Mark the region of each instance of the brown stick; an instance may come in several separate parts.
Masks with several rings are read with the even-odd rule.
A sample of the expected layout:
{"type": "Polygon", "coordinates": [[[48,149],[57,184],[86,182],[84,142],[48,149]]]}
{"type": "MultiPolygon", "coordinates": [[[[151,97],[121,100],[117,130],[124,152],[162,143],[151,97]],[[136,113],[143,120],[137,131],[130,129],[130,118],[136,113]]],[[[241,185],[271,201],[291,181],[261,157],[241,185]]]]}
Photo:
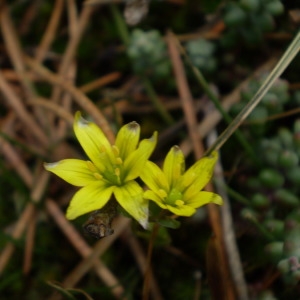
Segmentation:
{"type": "MultiPolygon", "coordinates": [[[[194,151],[196,159],[200,159],[203,155],[204,151],[204,147],[200,142],[200,137],[197,131],[197,121],[193,102],[186,78],[184,68],[177,45],[178,42],[175,36],[170,31],[167,35],[167,42],[169,47],[169,51],[172,61],[177,84],[182,103],[191,141],[192,147],[194,151]]],[[[218,256],[221,263],[220,267],[221,277],[224,282],[223,286],[227,288],[223,290],[225,299],[235,299],[235,294],[228,265],[226,253],[223,240],[223,236],[221,216],[218,207],[213,204],[209,204],[208,209],[210,221],[215,237],[216,243],[215,243],[218,256]]],[[[213,188],[212,184],[208,184],[205,190],[213,192],[213,188]]]]}
{"type": "Polygon", "coordinates": [[[51,44],[55,37],[56,31],[59,24],[59,21],[62,14],[64,2],[64,0],[56,0],[52,11],[52,14],[49,21],[46,29],[44,33],[41,41],[37,49],[35,57],[36,57],[37,62],[42,62],[51,44]]]}
{"type": "Polygon", "coordinates": [[[182,104],[189,133],[191,140],[192,146],[195,154],[195,158],[198,159],[202,156],[204,152],[204,148],[200,140],[201,139],[197,131],[197,119],[195,113],[195,106],[188,84],[185,73],[185,70],[178,50],[176,45],[176,41],[174,35],[169,31],[167,34],[167,41],[169,52],[173,67],[178,90],[182,104]]]}
{"type": "Polygon", "coordinates": [[[8,104],[13,108],[19,117],[24,123],[28,130],[30,132],[38,139],[41,144],[45,146],[48,144],[48,140],[44,133],[40,128],[38,125],[30,115],[25,108],[24,105],[7,82],[2,74],[1,70],[0,73],[0,89],[1,91],[7,99],[8,100],[8,104]]]}
{"type": "MultiPolygon", "coordinates": [[[[58,206],[53,200],[47,198],[46,203],[46,207],[48,212],[78,252],[85,258],[92,254],[92,250],[82,237],[76,230],[70,222],[68,222],[58,206]]],[[[118,280],[113,274],[101,261],[102,260],[97,259],[94,263],[94,269],[98,275],[108,287],[110,287],[114,296],[118,299],[124,294],[124,289],[118,280]]]]}
{"type": "MultiPolygon", "coordinates": [[[[252,78],[263,72],[270,71],[275,65],[278,60],[276,57],[271,57],[268,61],[257,69],[251,76],[246,79],[235,88],[229,95],[225,96],[222,100],[222,106],[225,111],[229,111],[229,110],[233,104],[238,102],[240,98],[240,93],[247,85],[252,78]]],[[[198,133],[202,138],[206,136],[222,119],[220,112],[215,109],[210,112],[198,126],[198,133]]],[[[184,154],[187,155],[192,151],[192,147],[191,140],[188,138],[181,142],[180,147],[184,154]]]]}
{"type": "Polygon", "coordinates": [[[96,243],[91,254],[82,260],[78,265],[66,278],[63,283],[63,287],[73,287],[88,271],[93,265],[96,259],[102,255],[119,236],[127,227],[130,223],[130,219],[123,217],[119,217],[115,223],[114,228],[115,226],[115,231],[113,235],[109,236],[102,240],[96,243]]]}
{"type": "MultiPolygon", "coordinates": [[[[129,226],[124,233],[123,239],[129,246],[139,267],[142,274],[145,274],[146,272],[147,259],[146,258],[143,250],[139,242],[132,232],[131,228],[129,226]]],[[[160,291],[159,287],[153,275],[152,268],[150,271],[151,276],[150,281],[150,289],[153,299],[158,300],[162,300],[163,298],[160,291]]]]}
{"type": "Polygon", "coordinates": [[[41,76],[43,76],[46,80],[52,84],[61,86],[65,90],[69,92],[74,98],[75,101],[94,118],[95,121],[100,127],[106,135],[110,142],[114,142],[114,134],[111,129],[103,114],[99,110],[97,106],[85,95],[77,88],[67,82],[65,82],[63,78],[51,72],[46,68],[42,66],[32,59],[26,56],[26,63],[36,72],[41,76]]]}

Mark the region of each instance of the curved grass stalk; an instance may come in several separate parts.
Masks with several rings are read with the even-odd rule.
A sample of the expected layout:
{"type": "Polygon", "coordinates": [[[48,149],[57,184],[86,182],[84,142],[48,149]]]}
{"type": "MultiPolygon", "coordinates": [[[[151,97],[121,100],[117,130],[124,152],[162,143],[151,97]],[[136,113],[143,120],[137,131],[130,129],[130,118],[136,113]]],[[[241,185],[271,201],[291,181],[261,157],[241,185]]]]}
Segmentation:
{"type": "Polygon", "coordinates": [[[237,129],[242,123],[258,104],[264,96],[268,91],[278,77],[283,73],[290,63],[294,58],[298,52],[300,48],[300,30],[290,45],[271,73],[270,73],[263,84],[249,102],[236,117],[218,138],[212,146],[206,151],[205,155],[208,155],[214,151],[220,149],[222,146],[237,129]]]}

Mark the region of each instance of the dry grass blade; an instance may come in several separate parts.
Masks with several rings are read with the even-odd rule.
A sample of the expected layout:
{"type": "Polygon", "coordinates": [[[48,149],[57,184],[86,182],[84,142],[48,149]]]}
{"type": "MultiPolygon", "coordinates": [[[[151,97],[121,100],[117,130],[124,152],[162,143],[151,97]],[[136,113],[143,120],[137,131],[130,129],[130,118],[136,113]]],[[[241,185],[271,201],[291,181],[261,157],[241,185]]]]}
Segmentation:
{"type": "MultiPolygon", "coordinates": [[[[90,247],[85,241],[78,233],[75,229],[66,219],[64,215],[54,201],[48,198],[46,202],[46,207],[49,213],[53,218],[62,231],[74,246],[79,253],[85,258],[89,257],[92,253],[93,250],[90,247]]],[[[111,288],[112,293],[118,300],[124,293],[124,288],[120,284],[118,280],[102,262],[97,258],[91,266],[95,270],[96,274],[100,277],[107,286],[111,288]]],[[[75,286],[72,284],[64,284],[63,286],[69,288],[75,286]]],[[[56,299],[60,298],[57,295],[53,296],[49,299],[56,299]]]]}
{"type": "Polygon", "coordinates": [[[63,89],[71,94],[76,102],[81,106],[83,110],[87,111],[94,119],[95,121],[100,127],[112,143],[114,140],[114,134],[111,129],[103,114],[99,110],[97,106],[84,94],[77,88],[70,84],[66,82],[59,76],[53,73],[30,58],[26,56],[26,62],[30,67],[47,81],[54,85],[60,85],[63,89]]]}

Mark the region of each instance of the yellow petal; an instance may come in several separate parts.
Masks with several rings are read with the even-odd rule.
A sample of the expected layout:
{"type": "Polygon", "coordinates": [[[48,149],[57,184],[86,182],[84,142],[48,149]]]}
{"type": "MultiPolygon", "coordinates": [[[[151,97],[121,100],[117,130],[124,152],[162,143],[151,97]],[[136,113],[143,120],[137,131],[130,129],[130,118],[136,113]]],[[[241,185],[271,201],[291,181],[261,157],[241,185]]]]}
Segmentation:
{"type": "Polygon", "coordinates": [[[102,171],[105,169],[102,163],[106,163],[105,159],[101,161],[101,156],[107,156],[107,154],[111,152],[111,145],[102,131],[97,125],[82,118],[80,112],[75,113],[74,131],[77,138],[85,152],[93,163],[97,166],[98,169],[102,171]]]}
{"type": "Polygon", "coordinates": [[[94,182],[97,181],[92,171],[89,167],[89,165],[87,161],[80,160],[76,159],[66,159],[58,162],[52,163],[45,163],[44,165],[45,169],[55,174],[64,180],[71,184],[75,186],[85,186],[94,182]]]}
{"type": "Polygon", "coordinates": [[[189,195],[189,197],[191,197],[195,194],[202,190],[204,186],[208,183],[212,176],[215,164],[218,158],[218,154],[215,150],[210,157],[204,157],[198,161],[187,170],[182,177],[181,185],[185,187],[189,187],[187,192],[189,195]]]}
{"type": "Polygon", "coordinates": [[[147,199],[154,201],[154,202],[162,208],[165,209],[167,209],[167,207],[162,200],[157,194],[150,190],[148,190],[144,192],[144,198],[147,199]]]}
{"type": "Polygon", "coordinates": [[[173,206],[169,205],[167,205],[167,209],[173,213],[178,216],[185,216],[187,217],[192,215],[197,211],[194,208],[189,206],[185,205],[178,207],[173,206]]]}
{"type": "Polygon", "coordinates": [[[77,217],[92,211],[102,208],[107,202],[110,198],[114,189],[114,186],[107,187],[105,184],[101,185],[97,182],[82,188],[74,195],[67,210],[66,217],[70,220],[77,218],[77,217]]]}
{"type": "Polygon", "coordinates": [[[125,176],[124,181],[129,181],[134,179],[138,177],[141,173],[147,160],[148,160],[154,149],[156,145],[157,141],[157,132],[155,132],[151,138],[142,140],[140,143],[138,148],[128,156],[124,163],[124,171],[126,172],[125,176]]]}
{"type": "Polygon", "coordinates": [[[147,161],[144,167],[140,176],[142,180],[148,187],[150,189],[154,191],[157,191],[161,189],[168,191],[169,189],[169,185],[167,181],[167,179],[165,175],[159,167],[154,163],[150,161],[147,161]]]}
{"type": "Polygon", "coordinates": [[[126,212],[127,212],[145,228],[147,228],[148,224],[148,201],[143,198],[143,189],[134,181],[129,181],[124,185],[120,187],[116,187],[114,193],[116,199],[126,212]]]}
{"type": "Polygon", "coordinates": [[[136,148],[139,140],[140,134],[140,127],[138,123],[134,122],[130,122],[122,127],[119,131],[116,138],[116,142],[115,144],[118,148],[120,152],[119,155],[122,159],[123,160],[125,160],[127,156],[133,152],[136,148]]]}
{"type": "Polygon", "coordinates": [[[166,157],[163,166],[163,170],[165,174],[169,184],[170,185],[174,186],[176,183],[178,179],[183,173],[185,169],[185,161],[184,156],[182,152],[178,146],[175,146],[171,148],[166,157]]]}
{"type": "Polygon", "coordinates": [[[206,204],[210,203],[214,203],[220,205],[224,204],[223,203],[223,201],[221,197],[217,194],[210,192],[205,191],[201,191],[192,197],[193,198],[186,199],[187,204],[192,207],[195,208],[197,208],[206,204]]]}

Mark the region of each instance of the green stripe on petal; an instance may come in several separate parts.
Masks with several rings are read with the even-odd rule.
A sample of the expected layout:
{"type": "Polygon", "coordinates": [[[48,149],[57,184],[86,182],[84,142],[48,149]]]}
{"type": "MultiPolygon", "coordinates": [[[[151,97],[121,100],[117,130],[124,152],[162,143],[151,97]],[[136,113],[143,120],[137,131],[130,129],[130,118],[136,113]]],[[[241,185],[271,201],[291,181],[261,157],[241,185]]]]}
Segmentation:
{"type": "Polygon", "coordinates": [[[185,216],[187,217],[192,215],[196,212],[195,208],[193,208],[189,206],[185,205],[178,207],[173,206],[169,205],[167,205],[167,209],[173,213],[178,216],[185,216]]]}
{"type": "Polygon", "coordinates": [[[203,189],[204,186],[208,183],[211,178],[213,174],[214,167],[217,161],[218,157],[218,154],[215,150],[210,157],[204,157],[198,161],[188,169],[182,177],[182,181],[181,184],[185,187],[191,186],[190,187],[186,193],[188,193],[190,198],[191,197],[196,193],[203,189]]]}
{"type": "Polygon", "coordinates": [[[175,186],[178,179],[183,173],[185,169],[185,161],[184,156],[182,152],[178,146],[175,146],[171,148],[166,157],[163,166],[163,170],[170,185],[170,186],[174,187],[175,186]]]}
{"type": "Polygon", "coordinates": [[[154,201],[154,202],[162,208],[165,209],[167,209],[167,206],[165,205],[160,197],[152,191],[150,190],[148,190],[144,192],[144,198],[147,199],[154,201]]]}
{"type": "Polygon", "coordinates": [[[167,179],[165,175],[159,167],[154,163],[150,161],[147,161],[144,166],[144,167],[140,176],[143,182],[147,185],[150,190],[156,191],[160,189],[163,189],[168,192],[170,187],[167,181],[167,179]]]}
{"type": "Polygon", "coordinates": [[[146,229],[148,225],[148,201],[143,198],[143,189],[135,181],[131,181],[120,187],[116,187],[114,193],[115,197],[118,202],[123,208],[126,211],[146,229]]]}
{"type": "Polygon", "coordinates": [[[116,138],[116,142],[115,144],[118,148],[120,152],[119,155],[122,159],[123,160],[125,160],[127,156],[133,152],[136,148],[139,140],[140,134],[140,127],[138,123],[134,122],[130,122],[122,127],[119,131],[116,138]]]}
{"type": "Polygon", "coordinates": [[[134,179],[138,177],[141,173],[147,160],[148,160],[154,149],[156,145],[157,141],[157,132],[155,132],[151,138],[142,140],[139,145],[138,149],[131,153],[125,161],[124,164],[124,181],[129,181],[134,179]]]}
{"type": "Polygon", "coordinates": [[[220,205],[224,204],[223,203],[223,201],[221,197],[217,194],[210,192],[206,191],[202,191],[198,193],[193,197],[191,198],[186,200],[187,204],[192,207],[197,208],[206,204],[210,203],[214,203],[220,205]]]}
{"type": "Polygon", "coordinates": [[[95,210],[100,209],[108,202],[111,196],[114,189],[114,186],[107,187],[107,185],[101,185],[97,182],[84,187],[79,190],[73,197],[67,210],[66,217],[70,220],[74,219],[84,214],[91,212],[95,210]]]}
{"type": "Polygon", "coordinates": [[[82,118],[80,112],[75,113],[74,131],[77,138],[85,152],[90,159],[97,167],[100,171],[104,171],[103,160],[99,159],[102,153],[107,151],[111,152],[111,145],[102,131],[97,125],[82,118]]]}
{"type": "Polygon", "coordinates": [[[44,165],[45,169],[55,174],[64,180],[71,184],[75,186],[85,186],[99,180],[95,178],[94,173],[89,166],[89,163],[86,161],[75,159],[66,159],[58,162],[52,163],[45,163],[44,165]]]}

